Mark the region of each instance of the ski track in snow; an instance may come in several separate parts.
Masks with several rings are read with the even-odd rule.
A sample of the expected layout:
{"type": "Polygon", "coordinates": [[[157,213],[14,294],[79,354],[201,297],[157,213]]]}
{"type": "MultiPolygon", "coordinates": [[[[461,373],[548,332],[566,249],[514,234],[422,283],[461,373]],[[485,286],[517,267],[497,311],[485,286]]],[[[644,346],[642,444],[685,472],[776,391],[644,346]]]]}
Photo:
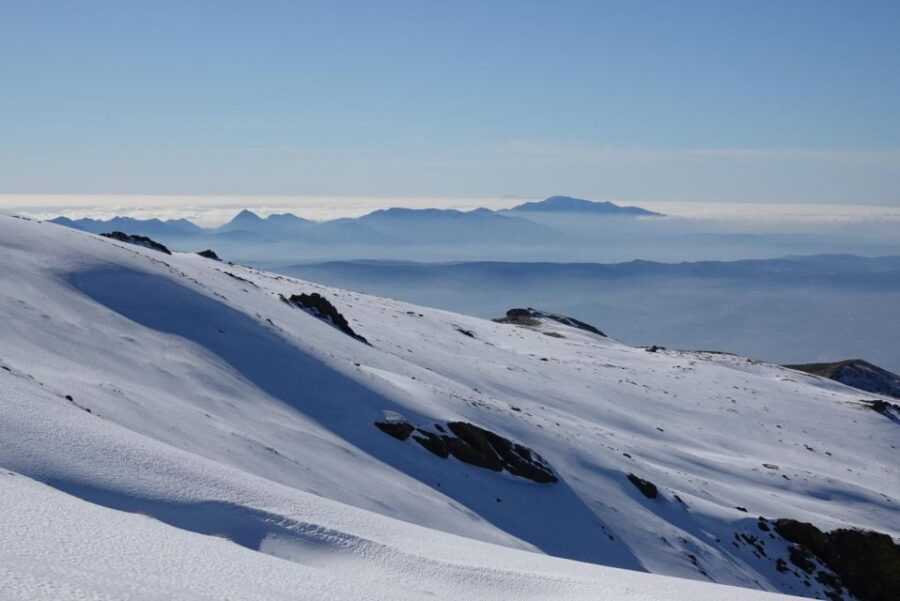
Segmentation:
{"type": "Polygon", "coordinates": [[[860,527],[900,536],[898,425],[859,402],[876,397],[820,378],[732,355],[664,350],[652,353],[550,321],[531,327],[502,324],[304,282],[179,252],[172,256],[54,225],[0,215],[0,466],[0,598],[19,599],[331,599],[763,599],[772,591],[821,597],[821,587],[774,569],[787,545],[757,529],[757,517],[801,519],[823,528],[860,527]],[[397,441],[372,425],[388,415],[430,429],[453,420],[473,423],[534,449],[549,463],[561,481],[548,486],[432,455],[411,439],[397,441]],[[317,291],[333,303],[371,347],[278,298],[317,291]],[[656,484],[661,495],[648,500],[624,477],[631,472],[656,484]],[[764,539],[765,556],[739,540],[742,532],[764,539]]]}

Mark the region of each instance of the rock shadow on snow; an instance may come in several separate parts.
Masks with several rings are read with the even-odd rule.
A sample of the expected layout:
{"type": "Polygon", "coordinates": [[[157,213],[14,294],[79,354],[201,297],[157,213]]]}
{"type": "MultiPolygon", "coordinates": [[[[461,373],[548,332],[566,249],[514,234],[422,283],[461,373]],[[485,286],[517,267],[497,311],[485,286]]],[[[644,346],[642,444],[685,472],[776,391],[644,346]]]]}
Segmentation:
{"type": "Polygon", "coordinates": [[[428,453],[410,453],[371,425],[389,411],[402,414],[408,410],[292,343],[263,321],[257,321],[223,303],[165,277],[122,268],[72,273],[67,280],[74,288],[124,318],[155,331],[183,338],[217,357],[254,386],[296,410],[374,458],[422,482],[503,531],[530,544],[549,555],[635,570],[647,571],[623,540],[610,541],[603,533],[604,524],[562,479],[551,487],[483,470],[475,470],[460,462],[448,463],[428,453]]]}

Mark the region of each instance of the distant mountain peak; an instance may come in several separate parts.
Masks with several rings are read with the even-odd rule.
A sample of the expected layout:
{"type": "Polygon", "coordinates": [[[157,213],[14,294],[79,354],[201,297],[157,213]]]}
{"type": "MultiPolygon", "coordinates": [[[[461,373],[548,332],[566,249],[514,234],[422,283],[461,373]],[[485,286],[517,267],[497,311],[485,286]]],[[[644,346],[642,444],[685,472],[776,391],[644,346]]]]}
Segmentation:
{"type": "Polygon", "coordinates": [[[265,218],[265,221],[284,223],[306,222],[310,220],[308,220],[300,217],[292,213],[280,213],[276,214],[272,214],[265,218]]]}
{"type": "Polygon", "coordinates": [[[594,201],[567,196],[556,195],[547,198],[542,201],[527,202],[508,209],[508,211],[549,212],[584,213],[631,216],[661,216],[662,214],[634,206],[620,206],[608,201],[594,201]]]}
{"type": "Polygon", "coordinates": [[[248,209],[243,209],[232,219],[230,223],[241,222],[253,222],[262,221],[261,217],[252,211],[248,209]]]}

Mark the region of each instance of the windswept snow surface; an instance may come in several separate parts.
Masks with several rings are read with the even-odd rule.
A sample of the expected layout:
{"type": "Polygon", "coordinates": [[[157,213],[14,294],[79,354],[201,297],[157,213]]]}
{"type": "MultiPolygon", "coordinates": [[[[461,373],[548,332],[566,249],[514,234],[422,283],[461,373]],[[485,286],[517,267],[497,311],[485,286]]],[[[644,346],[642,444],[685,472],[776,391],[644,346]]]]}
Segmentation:
{"type": "Polygon", "coordinates": [[[769,591],[822,596],[821,585],[774,568],[787,545],[757,527],[758,516],[807,520],[824,529],[853,526],[899,535],[898,423],[867,408],[860,392],[830,381],[731,355],[640,349],[548,320],[531,327],[501,324],[321,286],[188,254],[168,255],[55,225],[0,215],[0,467],[0,599],[330,599],[764,599],[769,591]],[[402,419],[431,430],[450,421],[469,422],[534,449],[551,465],[560,482],[546,485],[435,456],[411,439],[399,441],[373,426],[384,419],[402,419]],[[278,298],[316,291],[332,302],[370,346],[278,298]],[[657,485],[659,496],[649,500],[625,477],[631,472],[657,485]],[[741,540],[741,534],[763,538],[764,554],[741,540]]]}

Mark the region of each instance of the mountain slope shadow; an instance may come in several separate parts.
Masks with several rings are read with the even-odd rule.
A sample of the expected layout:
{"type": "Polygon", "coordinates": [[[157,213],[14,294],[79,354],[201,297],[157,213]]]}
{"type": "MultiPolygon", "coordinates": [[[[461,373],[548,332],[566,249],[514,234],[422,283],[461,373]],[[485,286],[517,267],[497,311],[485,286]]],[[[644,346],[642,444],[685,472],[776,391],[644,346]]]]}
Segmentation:
{"type": "Polygon", "coordinates": [[[222,537],[244,547],[300,563],[314,565],[326,563],[333,557],[344,563],[353,558],[351,548],[363,546],[378,546],[373,542],[327,528],[230,502],[212,501],[186,503],[146,498],[68,480],[53,479],[46,482],[50,486],[88,502],[126,512],[145,515],[177,528],[201,534],[222,537]]]}
{"type": "MultiPolygon", "coordinates": [[[[509,534],[527,542],[550,555],[643,571],[643,565],[618,537],[611,541],[606,526],[564,481],[548,486],[500,475],[450,459],[438,459],[409,440],[404,444],[382,433],[373,425],[388,409],[425,422],[441,416],[411,416],[409,409],[369,388],[298,347],[269,326],[217,300],[161,276],[125,269],[106,269],[69,274],[67,283],[97,302],[138,325],[183,339],[199,346],[228,364],[235,372],[267,394],[274,397],[376,459],[416,479],[452,499],[509,534]]],[[[373,480],[372,487],[386,485],[373,480]]]]}

